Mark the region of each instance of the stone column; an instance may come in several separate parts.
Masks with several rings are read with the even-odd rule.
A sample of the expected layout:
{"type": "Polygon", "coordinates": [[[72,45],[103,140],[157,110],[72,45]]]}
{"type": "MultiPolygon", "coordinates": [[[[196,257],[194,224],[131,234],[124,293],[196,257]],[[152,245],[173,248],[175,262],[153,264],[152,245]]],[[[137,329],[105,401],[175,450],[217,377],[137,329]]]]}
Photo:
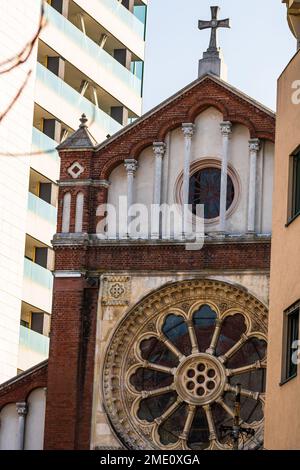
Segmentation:
{"type": "Polygon", "coordinates": [[[248,222],[247,227],[248,233],[255,233],[255,226],[256,204],[256,179],[257,163],[257,159],[258,153],[260,149],[260,139],[252,139],[249,141],[250,159],[249,184],[248,210],[248,222]]]}
{"type": "Polygon", "coordinates": [[[183,188],[182,199],[183,209],[182,230],[183,236],[188,233],[189,223],[189,213],[188,209],[189,199],[190,172],[191,152],[191,145],[195,127],[193,123],[182,123],[182,129],[184,136],[184,165],[183,184],[183,188]]]}
{"type": "Polygon", "coordinates": [[[151,239],[160,239],[160,209],[161,201],[162,179],[162,163],[163,159],[166,149],[165,143],[161,142],[153,142],[153,150],[155,158],[154,186],[153,191],[153,208],[151,222],[151,239]]]}
{"type": "MultiPolygon", "coordinates": [[[[128,209],[127,216],[127,228],[130,221],[129,213],[130,209],[133,204],[133,200],[134,182],[135,174],[137,170],[138,166],[138,162],[134,159],[126,159],[125,162],[125,167],[127,174],[127,211],[128,209]]],[[[130,235],[127,229],[127,233],[128,237],[130,235]]]]}
{"type": "Polygon", "coordinates": [[[232,131],[232,125],[230,121],[225,121],[220,124],[222,137],[222,165],[221,176],[220,199],[220,221],[219,228],[221,233],[224,234],[226,230],[226,223],[227,201],[227,197],[228,165],[229,141],[230,135],[232,131]]]}
{"type": "Polygon", "coordinates": [[[28,412],[28,407],[26,402],[17,402],[16,405],[17,412],[19,417],[18,421],[18,425],[17,446],[17,450],[24,450],[25,436],[25,432],[26,416],[28,412]]]}

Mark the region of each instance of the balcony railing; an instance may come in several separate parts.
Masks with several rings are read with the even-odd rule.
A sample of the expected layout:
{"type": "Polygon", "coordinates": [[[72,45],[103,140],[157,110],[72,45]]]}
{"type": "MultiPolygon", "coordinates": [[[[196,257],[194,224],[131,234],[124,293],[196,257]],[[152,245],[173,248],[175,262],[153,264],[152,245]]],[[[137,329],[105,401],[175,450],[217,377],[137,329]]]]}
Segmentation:
{"type": "Polygon", "coordinates": [[[60,159],[56,148],[59,144],[54,140],[49,137],[45,134],[34,127],[33,128],[32,135],[32,139],[33,151],[44,151],[55,160],[59,165],[60,159]]]}
{"type": "Polygon", "coordinates": [[[49,354],[49,338],[34,331],[21,325],[20,328],[20,332],[19,345],[36,352],[47,358],[49,354]]]}
{"type": "Polygon", "coordinates": [[[28,210],[32,212],[38,216],[44,219],[50,223],[55,225],[57,220],[57,209],[53,206],[42,199],[33,194],[34,193],[29,192],[28,195],[28,210]]]}
{"type": "Polygon", "coordinates": [[[50,71],[45,67],[39,63],[37,63],[37,80],[41,82],[52,90],[61,101],[61,107],[65,101],[82,113],[84,113],[100,127],[108,134],[112,135],[120,130],[123,126],[113,119],[107,114],[81,95],[74,89],[50,71]]]}
{"type": "Polygon", "coordinates": [[[134,15],[117,0],[98,0],[98,2],[104,4],[106,8],[119,17],[126,25],[130,29],[143,39],[144,37],[144,31],[145,27],[143,23],[134,15]]]}
{"type": "MultiPolygon", "coordinates": [[[[46,4],[46,17],[49,22],[56,27],[59,31],[64,33],[69,39],[71,38],[80,48],[96,62],[98,61],[106,70],[111,72],[115,76],[133,90],[140,96],[141,92],[142,82],[125,67],[119,63],[116,59],[100,47],[91,39],[82,32],[68,20],[60,14],[53,8],[49,5],[46,4]]],[[[100,0],[108,5],[113,3],[115,12],[123,11],[122,12],[125,18],[127,14],[135,20],[139,22],[128,10],[116,0],[100,0]]]]}
{"type": "Polygon", "coordinates": [[[53,277],[52,272],[48,270],[26,258],[24,258],[24,276],[28,279],[32,280],[33,282],[38,284],[50,290],[52,290],[53,284],[53,277]]]}

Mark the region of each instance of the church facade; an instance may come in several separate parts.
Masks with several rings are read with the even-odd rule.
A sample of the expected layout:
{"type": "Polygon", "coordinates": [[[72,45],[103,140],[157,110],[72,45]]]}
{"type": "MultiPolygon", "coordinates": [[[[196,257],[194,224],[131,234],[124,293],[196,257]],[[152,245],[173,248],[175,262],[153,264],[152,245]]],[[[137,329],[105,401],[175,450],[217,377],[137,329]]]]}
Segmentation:
{"type": "MultiPolygon", "coordinates": [[[[60,146],[61,165],[58,228],[53,242],[56,255],[54,307],[49,363],[40,372],[42,385],[47,387],[44,449],[130,448],[135,449],[189,449],[230,448],[230,440],[221,430],[232,421],[234,397],[237,382],[242,384],[242,421],[254,429],[254,435],[247,439],[246,448],[256,448],[262,446],[268,309],[274,132],[275,120],[272,113],[215,76],[209,74],[202,77],[124,130],[97,147],[90,135],[84,117],[78,131],[60,146]],[[119,197],[126,196],[132,202],[150,206],[157,198],[158,187],[160,204],[183,204],[185,171],[189,181],[189,202],[199,201],[205,204],[205,230],[204,247],[200,250],[186,249],[186,240],[173,232],[168,239],[163,230],[163,219],[158,222],[158,233],[144,233],[138,239],[119,233],[114,237],[99,208],[105,202],[116,205],[119,197]],[[225,205],[220,194],[220,184],[225,167],[227,177],[225,205]],[[98,226],[103,227],[102,237],[98,232],[98,226]],[[222,223],[222,205],[226,212],[222,223]]],[[[30,391],[30,378],[20,378],[0,389],[0,405],[6,403],[11,392],[22,402],[30,391]]]]}
{"type": "Polygon", "coordinates": [[[86,117],[82,116],[79,129],[59,147],[61,162],[57,232],[53,241],[55,257],[53,314],[49,361],[0,386],[0,448],[89,449],[150,449],[173,450],[232,449],[232,441],[226,429],[233,422],[235,395],[239,389],[241,396],[241,423],[251,431],[239,442],[239,449],[263,448],[271,232],[275,121],[273,113],[220,78],[222,66],[216,43],[216,27],[229,27],[228,20],[217,21],[217,11],[213,10],[213,22],[200,22],[199,28],[213,27],[210,46],[200,65],[198,79],[126,128],[98,146],[89,132],[86,117]],[[196,226],[196,240],[187,235],[196,226]],[[9,443],[8,434],[15,436],[9,443]],[[205,207],[200,215],[197,209],[205,207]]]}

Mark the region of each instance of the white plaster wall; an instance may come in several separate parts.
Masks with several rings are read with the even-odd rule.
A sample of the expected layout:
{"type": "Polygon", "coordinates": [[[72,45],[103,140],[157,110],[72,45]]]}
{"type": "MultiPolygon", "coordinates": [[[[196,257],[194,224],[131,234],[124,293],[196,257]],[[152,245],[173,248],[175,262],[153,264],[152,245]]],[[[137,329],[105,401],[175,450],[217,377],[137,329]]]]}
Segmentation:
{"type": "MultiPolygon", "coordinates": [[[[28,186],[30,159],[23,154],[30,152],[31,148],[36,51],[34,50],[29,61],[25,64],[6,74],[0,75],[0,113],[7,108],[24,82],[27,72],[32,69],[32,75],[18,100],[8,114],[0,124],[0,246],[0,383],[15,375],[17,371],[17,366],[23,270],[28,186]],[[10,154],[21,154],[14,157],[10,154]]],[[[0,57],[0,62],[18,53],[35,34],[38,26],[40,2],[36,0],[1,0],[0,57]]]]}
{"type": "Polygon", "coordinates": [[[0,450],[17,450],[18,425],[18,416],[15,403],[6,405],[1,411],[0,414],[0,450]]]}
{"type": "Polygon", "coordinates": [[[25,437],[24,450],[43,450],[44,432],[45,417],[46,397],[46,393],[45,389],[40,388],[35,390],[29,395],[28,400],[28,413],[26,418],[25,437]]]}
{"type": "Polygon", "coordinates": [[[262,200],[262,209],[263,213],[262,222],[262,233],[271,233],[272,229],[272,204],[273,186],[274,164],[274,144],[270,142],[266,142],[265,146],[264,159],[263,185],[262,200]]]}
{"type": "MultiPolygon", "coordinates": [[[[238,190],[238,199],[235,209],[228,212],[226,229],[229,233],[238,234],[245,234],[247,227],[249,164],[249,143],[250,135],[247,127],[234,123],[229,145],[229,164],[237,176],[238,190]]],[[[222,159],[222,138],[220,130],[220,124],[223,120],[222,114],[217,110],[211,107],[199,115],[195,121],[195,131],[192,141],[192,163],[202,159],[222,159]]],[[[274,145],[269,142],[265,142],[258,157],[257,174],[257,199],[256,203],[257,217],[257,233],[271,233],[271,225],[274,145]]],[[[166,139],[167,145],[167,151],[163,161],[162,192],[162,202],[170,205],[176,203],[175,190],[177,180],[183,170],[184,158],[184,138],[181,128],[177,128],[169,133],[166,139]]],[[[139,164],[134,183],[134,201],[149,206],[153,201],[154,156],[151,146],[142,152],[138,158],[139,164]]],[[[122,164],[112,172],[110,178],[109,203],[116,204],[120,195],[126,195],[127,187],[126,172],[122,164]]],[[[219,229],[218,222],[206,224],[206,232],[213,232],[219,229]]]]}

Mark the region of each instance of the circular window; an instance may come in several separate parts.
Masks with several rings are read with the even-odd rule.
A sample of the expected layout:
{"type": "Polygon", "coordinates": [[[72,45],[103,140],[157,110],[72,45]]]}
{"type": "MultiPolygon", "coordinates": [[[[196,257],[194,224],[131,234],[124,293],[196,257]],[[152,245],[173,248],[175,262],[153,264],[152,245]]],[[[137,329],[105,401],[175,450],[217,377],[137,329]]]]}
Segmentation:
{"type": "Polygon", "coordinates": [[[241,425],[253,430],[253,435],[243,436],[240,441],[240,449],[258,448],[262,445],[266,359],[266,311],[264,306],[251,296],[217,281],[188,281],[163,288],[137,305],[119,326],[113,337],[106,356],[104,371],[104,395],[110,419],[118,434],[130,449],[184,449],[188,450],[215,449],[232,449],[232,439],[225,430],[233,424],[236,385],[241,384],[241,425]]]}
{"type": "MultiPolygon", "coordinates": [[[[197,205],[204,205],[204,218],[208,220],[217,218],[220,214],[220,199],[221,177],[221,168],[208,167],[199,170],[192,174],[190,180],[189,203],[192,207],[193,214],[196,215],[196,209],[197,205]]],[[[234,200],[235,194],[234,184],[230,176],[228,174],[227,181],[227,210],[230,208],[234,200]]]]}
{"type": "MultiPolygon", "coordinates": [[[[218,223],[220,214],[220,201],[221,179],[221,160],[212,158],[206,158],[195,161],[191,164],[190,173],[189,204],[191,208],[191,213],[194,218],[197,214],[197,205],[204,205],[204,218],[206,224],[211,224],[218,223]]],[[[227,176],[227,201],[226,205],[227,213],[227,217],[231,215],[237,206],[241,193],[241,188],[239,176],[231,165],[229,165],[227,176]]],[[[175,185],[174,199],[178,205],[182,206],[183,200],[183,172],[181,172],[175,185]]]]}

